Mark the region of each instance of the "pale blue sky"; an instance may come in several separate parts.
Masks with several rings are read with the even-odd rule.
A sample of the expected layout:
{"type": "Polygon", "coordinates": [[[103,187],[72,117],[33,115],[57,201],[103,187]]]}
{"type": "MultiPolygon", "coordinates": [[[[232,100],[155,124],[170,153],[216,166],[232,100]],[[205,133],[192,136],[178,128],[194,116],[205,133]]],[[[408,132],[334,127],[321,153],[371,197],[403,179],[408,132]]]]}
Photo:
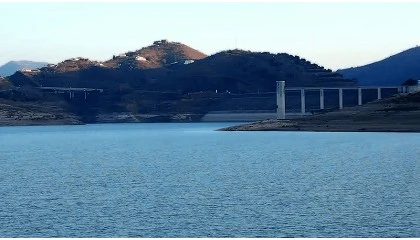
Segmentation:
{"type": "Polygon", "coordinates": [[[260,3],[240,2],[228,3],[217,2],[211,3],[162,3],[148,3],[144,2],[130,3],[84,3],[80,2],[66,3],[12,3],[0,2],[0,65],[12,60],[29,60],[56,63],[69,58],[79,56],[101,61],[109,59],[112,55],[138,49],[151,44],[155,40],[164,39],[181,42],[210,55],[223,50],[237,48],[254,51],[283,52],[299,56],[333,70],[354,66],[364,65],[420,44],[420,3],[347,3],[339,2],[313,3],[292,3],[280,2],[260,3]]]}

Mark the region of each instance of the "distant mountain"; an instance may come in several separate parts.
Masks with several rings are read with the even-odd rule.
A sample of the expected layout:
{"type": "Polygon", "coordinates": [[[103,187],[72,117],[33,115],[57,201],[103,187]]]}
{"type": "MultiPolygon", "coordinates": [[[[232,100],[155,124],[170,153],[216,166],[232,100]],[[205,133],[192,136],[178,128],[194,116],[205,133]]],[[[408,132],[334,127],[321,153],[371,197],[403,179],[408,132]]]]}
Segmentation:
{"type": "Polygon", "coordinates": [[[380,61],[369,64],[364,66],[337,70],[337,73],[343,74],[342,75],[347,78],[358,80],[358,85],[365,86],[369,85],[373,86],[386,85],[384,86],[400,85],[409,78],[420,79],[420,47],[414,47],[380,61]]]}
{"type": "Polygon", "coordinates": [[[1,66],[0,67],[0,76],[5,77],[5,76],[9,76],[13,74],[17,71],[25,69],[31,70],[43,67],[47,65],[49,63],[43,62],[23,61],[11,61],[1,66]]]}

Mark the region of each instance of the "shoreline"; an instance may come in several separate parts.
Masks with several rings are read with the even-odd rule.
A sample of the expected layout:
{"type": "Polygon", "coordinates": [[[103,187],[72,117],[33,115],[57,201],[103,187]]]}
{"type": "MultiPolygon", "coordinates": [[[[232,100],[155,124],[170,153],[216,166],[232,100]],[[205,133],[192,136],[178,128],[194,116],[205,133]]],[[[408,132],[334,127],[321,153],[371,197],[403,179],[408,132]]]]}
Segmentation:
{"type": "MultiPolygon", "coordinates": [[[[344,109],[337,111],[282,120],[272,119],[260,120],[249,123],[218,129],[220,131],[301,131],[324,132],[420,132],[420,92],[395,95],[389,98],[375,101],[364,105],[344,108],[344,109]]],[[[52,103],[45,102],[39,103],[21,103],[18,105],[12,102],[4,102],[0,103],[0,126],[29,126],[52,125],[75,125],[113,123],[181,123],[214,122],[228,122],[233,119],[227,119],[223,114],[217,118],[225,121],[205,121],[206,114],[208,119],[208,114],[174,113],[136,114],[125,112],[99,113],[91,116],[87,122],[85,116],[77,115],[66,111],[65,108],[52,103]]]]}
{"type": "MultiPolygon", "coordinates": [[[[294,120],[284,120],[269,119],[260,121],[227,127],[220,129],[216,129],[216,131],[290,131],[297,132],[301,131],[306,132],[381,132],[388,133],[392,132],[397,133],[397,132],[404,133],[420,133],[420,124],[411,125],[388,123],[368,123],[362,124],[346,122],[334,123],[330,122],[326,123],[316,122],[302,121],[302,119],[294,120]]],[[[68,126],[94,124],[107,124],[136,123],[216,123],[220,121],[209,122],[211,121],[127,121],[111,121],[86,123],[78,121],[77,122],[67,121],[53,121],[55,120],[37,122],[35,121],[21,121],[8,122],[0,122],[0,127],[38,126],[68,126]]]]}
{"type": "Polygon", "coordinates": [[[389,124],[355,124],[349,123],[333,124],[317,123],[315,122],[311,123],[307,123],[300,121],[278,120],[273,119],[269,120],[265,120],[241,125],[234,126],[218,129],[218,131],[294,131],[317,132],[385,132],[398,132],[405,133],[409,132],[416,133],[420,133],[420,126],[413,126],[389,124]]]}
{"type": "Polygon", "coordinates": [[[389,98],[375,101],[361,106],[348,107],[338,111],[308,116],[287,120],[270,119],[226,128],[218,129],[221,131],[301,131],[324,132],[420,132],[420,92],[414,92],[414,93],[395,95],[389,98]]]}

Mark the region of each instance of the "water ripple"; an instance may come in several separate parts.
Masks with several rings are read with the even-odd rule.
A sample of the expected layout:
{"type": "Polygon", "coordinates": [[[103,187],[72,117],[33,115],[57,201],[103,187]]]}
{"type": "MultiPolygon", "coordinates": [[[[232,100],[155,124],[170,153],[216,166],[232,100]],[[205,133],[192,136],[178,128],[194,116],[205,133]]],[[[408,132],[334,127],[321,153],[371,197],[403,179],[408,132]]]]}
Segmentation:
{"type": "Polygon", "coordinates": [[[419,177],[420,134],[364,133],[240,132],[227,133],[212,131],[224,124],[115,124],[60,127],[42,127],[0,128],[0,144],[3,148],[0,157],[0,192],[1,196],[0,221],[0,237],[254,237],[419,237],[420,202],[419,177]]]}

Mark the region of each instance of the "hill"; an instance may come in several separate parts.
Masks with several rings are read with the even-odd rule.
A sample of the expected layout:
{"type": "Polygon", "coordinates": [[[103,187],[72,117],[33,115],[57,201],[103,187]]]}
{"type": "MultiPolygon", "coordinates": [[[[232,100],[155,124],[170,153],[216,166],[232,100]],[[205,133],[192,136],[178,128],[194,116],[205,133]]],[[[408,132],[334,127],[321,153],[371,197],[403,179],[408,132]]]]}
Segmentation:
{"type": "Polygon", "coordinates": [[[345,69],[337,70],[337,72],[348,78],[358,80],[358,85],[365,86],[377,86],[382,85],[387,86],[400,85],[409,78],[420,79],[420,47],[414,47],[377,62],[372,63],[364,66],[345,69]]]}
{"type": "MultiPolygon", "coordinates": [[[[60,95],[69,101],[75,113],[84,115],[89,114],[90,121],[95,121],[95,116],[100,113],[127,112],[135,114],[191,113],[204,114],[209,111],[220,110],[231,110],[249,108],[249,103],[236,98],[235,94],[266,92],[275,92],[276,81],[285,80],[288,87],[297,86],[307,87],[316,86],[353,86],[355,82],[297,56],[293,56],[285,53],[275,54],[264,52],[254,52],[239,50],[233,50],[223,51],[208,57],[196,50],[183,44],[165,41],[157,41],[152,45],[135,51],[122,54],[104,62],[99,62],[80,57],[65,60],[55,65],[51,64],[36,71],[19,71],[6,79],[15,86],[20,86],[26,92],[18,94],[9,94],[10,98],[21,100],[42,100],[48,93],[41,93],[37,88],[29,89],[38,86],[84,88],[99,88],[104,89],[103,94],[90,96],[87,100],[79,96],[70,100],[68,94],[60,95]]],[[[264,98],[251,108],[272,110],[276,102],[269,98],[264,98]]]]}
{"type": "Polygon", "coordinates": [[[353,81],[344,78],[339,74],[326,69],[297,56],[293,56],[285,53],[278,54],[274,54],[266,52],[254,52],[239,50],[228,50],[213,55],[189,65],[185,66],[174,66],[171,77],[165,80],[165,84],[172,84],[174,89],[178,88],[181,81],[189,92],[204,91],[227,90],[233,93],[242,93],[271,92],[275,91],[275,82],[282,80],[286,81],[286,86],[290,87],[295,86],[345,86],[354,85],[353,81]]]}
{"type": "Polygon", "coordinates": [[[285,53],[277,54],[253,52],[240,50],[231,50],[220,52],[209,57],[185,45],[177,43],[168,43],[161,45],[155,44],[137,51],[124,54],[125,57],[117,57],[105,62],[98,62],[80,57],[66,60],[60,63],[41,68],[39,72],[17,72],[8,78],[15,85],[51,86],[104,88],[110,91],[118,91],[122,87],[129,91],[137,90],[152,91],[170,91],[184,93],[189,92],[212,91],[227,91],[234,93],[271,92],[275,90],[275,82],[281,80],[286,81],[286,86],[353,86],[355,82],[345,78],[338,73],[333,72],[299,57],[290,55],[285,53]],[[145,59],[135,61],[141,57],[145,59]]]}
{"type": "Polygon", "coordinates": [[[17,71],[25,69],[31,70],[40,68],[47,65],[48,63],[43,62],[23,61],[11,61],[1,66],[0,67],[0,77],[3,76],[3,77],[12,75],[13,74],[17,71]]]}

